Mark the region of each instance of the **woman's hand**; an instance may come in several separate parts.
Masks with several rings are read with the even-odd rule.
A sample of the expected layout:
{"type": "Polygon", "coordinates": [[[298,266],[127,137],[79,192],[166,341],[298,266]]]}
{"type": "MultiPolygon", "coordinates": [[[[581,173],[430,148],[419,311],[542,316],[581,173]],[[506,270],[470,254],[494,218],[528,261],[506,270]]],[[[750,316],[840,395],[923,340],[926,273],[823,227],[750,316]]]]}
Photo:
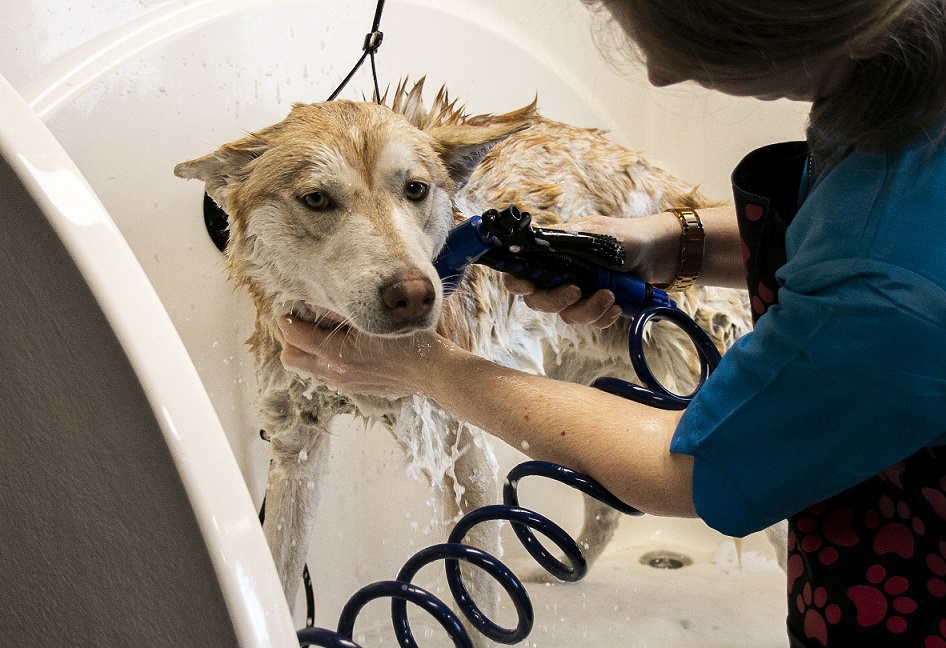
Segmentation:
{"type": "MultiPolygon", "coordinates": [[[[679,227],[675,215],[663,213],[641,218],[614,218],[595,216],[573,220],[560,226],[567,231],[577,231],[609,235],[620,241],[625,251],[625,265],[621,268],[651,283],[669,283],[674,277],[677,250],[674,246],[679,244],[679,227]]],[[[611,291],[601,290],[583,300],[578,286],[565,285],[549,290],[540,290],[531,282],[504,274],[505,286],[511,293],[522,296],[527,306],[541,312],[557,313],[566,323],[588,325],[606,329],[621,317],[621,308],[615,304],[615,297],[611,291]]]]}
{"type": "Polygon", "coordinates": [[[276,317],[276,322],[285,339],[281,360],[286,368],[301,374],[313,376],[344,394],[361,394],[395,398],[417,393],[421,386],[418,377],[424,374],[421,368],[433,351],[449,346],[449,342],[432,331],[419,332],[409,336],[390,338],[367,335],[347,326],[328,330],[290,315],[276,317]]]}
{"type": "Polygon", "coordinates": [[[587,299],[581,300],[581,290],[575,285],[563,285],[551,290],[540,290],[531,282],[506,274],[503,280],[508,291],[523,297],[524,302],[531,308],[537,311],[558,314],[565,323],[572,324],[580,324],[603,328],[607,328],[616,322],[621,315],[621,308],[615,305],[615,296],[610,290],[600,290],[587,299]]]}

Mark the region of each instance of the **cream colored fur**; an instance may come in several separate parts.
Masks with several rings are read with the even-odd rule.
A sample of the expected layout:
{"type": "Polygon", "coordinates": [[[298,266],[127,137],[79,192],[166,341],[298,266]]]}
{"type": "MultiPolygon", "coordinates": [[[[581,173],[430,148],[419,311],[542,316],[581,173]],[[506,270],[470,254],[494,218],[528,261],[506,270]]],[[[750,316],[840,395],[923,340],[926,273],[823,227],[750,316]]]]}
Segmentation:
{"type": "MultiPolygon", "coordinates": [[[[259,313],[250,343],[256,358],[259,389],[258,412],[273,444],[264,529],[289,601],[293,601],[314,525],[329,438],[326,427],[335,415],[352,412],[389,426],[406,452],[413,471],[426,476],[442,495],[447,522],[463,512],[499,501],[496,462],[484,434],[418,397],[395,400],[343,396],[306,377],[287,372],[279,361],[282,340],[273,318],[288,311],[333,327],[337,321],[376,335],[397,335],[430,326],[481,356],[527,371],[585,384],[602,374],[633,378],[626,351],[627,321],[605,330],[563,324],[558,317],[535,312],[504,290],[498,273],[473,266],[455,294],[445,300],[431,262],[452,225],[484,210],[516,204],[543,226],[594,213],[627,219],[675,207],[707,205],[707,201],[692,187],[606,139],[603,133],[546,120],[531,106],[503,115],[467,116],[441,91],[429,109],[423,105],[423,83],[398,88],[390,107],[345,101],[295,106],[285,120],[174,169],[179,177],[198,178],[230,218],[229,268],[234,284],[250,292],[259,313]],[[399,277],[414,287],[432,285],[428,311],[405,323],[387,311],[378,293],[399,277]],[[407,197],[409,182],[425,182],[430,188],[420,201],[407,197]],[[313,210],[302,197],[329,196],[331,208],[313,210]]],[[[745,294],[732,290],[696,288],[673,297],[708,332],[722,351],[750,328],[745,294]]],[[[649,340],[652,366],[668,387],[684,389],[694,381],[688,341],[668,330],[649,340]]],[[[619,514],[589,500],[579,542],[593,563],[614,533],[619,514]]],[[[498,535],[494,529],[477,531],[469,541],[498,554],[498,535]]],[[[494,596],[490,578],[473,587],[483,601],[494,596]]]]}

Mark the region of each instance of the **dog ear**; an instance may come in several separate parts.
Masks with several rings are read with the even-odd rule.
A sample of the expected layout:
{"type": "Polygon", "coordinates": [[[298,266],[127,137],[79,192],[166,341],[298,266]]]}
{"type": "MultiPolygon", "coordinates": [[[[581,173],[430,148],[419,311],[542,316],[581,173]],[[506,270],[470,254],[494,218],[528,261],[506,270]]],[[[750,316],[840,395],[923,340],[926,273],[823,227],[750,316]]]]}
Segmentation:
{"type": "Polygon", "coordinates": [[[268,148],[266,142],[255,134],[225,145],[211,154],[176,165],[173,170],[176,176],[187,179],[199,179],[205,182],[207,192],[219,206],[225,207],[227,199],[235,186],[245,180],[251,169],[251,163],[263,154],[268,148]]]}
{"type": "Polygon", "coordinates": [[[501,123],[488,126],[482,126],[466,124],[455,124],[432,127],[427,131],[438,142],[440,155],[451,177],[458,186],[463,186],[486,155],[494,146],[511,135],[529,127],[529,122],[520,122],[514,123],[501,123]]]}

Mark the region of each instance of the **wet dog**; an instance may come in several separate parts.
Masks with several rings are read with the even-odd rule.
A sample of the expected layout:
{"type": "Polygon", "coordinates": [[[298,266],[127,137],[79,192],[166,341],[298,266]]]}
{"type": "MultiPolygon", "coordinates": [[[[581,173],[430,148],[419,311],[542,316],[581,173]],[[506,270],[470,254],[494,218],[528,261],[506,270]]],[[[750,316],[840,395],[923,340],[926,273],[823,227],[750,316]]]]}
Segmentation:
{"type": "MultiPolygon", "coordinates": [[[[535,312],[504,290],[499,274],[479,266],[470,268],[456,292],[446,300],[432,262],[452,225],[486,210],[516,204],[543,227],[590,214],[630,219],[670,208],[706,206],[697,190],[607,139],[602,131],[574,127],[543,118],[533,104],[508,114],[468,116],[441,90],[429,108],[424,105],[422,81],[409,88],[402,83],[388,105],[340,101],[294,106],[287,119],[174,168],[178,177],[199,179],[229,218],[228,270],[235,285],[248,291],[257,309],[256,329],[249,341],[255,356],[259,390],[258,411],[272,447],[264,529],[289,601],[293,601],[314,524],[332,417],[353,412],[391,428],[414,470],[425,475],[442,495],[444,520],[498,500],[497,464],[484,434],[418,397],[391,400],[338,393],[310,378],[286,371],[280,361],[282,338],[273,318],[287,312],[329,328],[352,327],[373,335],[397,336],[432,327],[461,346],[498,363],[568,381],[587,383],[604,374],[634,379],[627,356],[627,320],[606,329],[566,325],[556,316],[535,312]]],[[[693,288],[672,297],[724,349],[751,327],[744,292],[723,289],[693,288]]],[[[691,347],[684,337],[668,330],[648,341],[648,362],[667,387],[683,391],[695,384],[691,347]]],[[[620,514],[588,499],[579,541],[591,563],[600,555],[614,531],[620,514]]],[[[467,540],[492,553],[499,551],[498,532],[478,527],[467,540]]],[[[493,586],[484,576],[470,590],[488,608],[493,586]]]]}

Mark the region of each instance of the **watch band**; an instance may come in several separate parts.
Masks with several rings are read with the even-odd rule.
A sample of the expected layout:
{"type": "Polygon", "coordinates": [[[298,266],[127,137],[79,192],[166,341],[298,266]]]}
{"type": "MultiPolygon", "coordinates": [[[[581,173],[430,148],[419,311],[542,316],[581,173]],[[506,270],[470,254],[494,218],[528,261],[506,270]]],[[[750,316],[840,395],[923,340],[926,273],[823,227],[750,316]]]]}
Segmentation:
{"type": "Polygon", "coordinates": [[[701,269],[705,247],[705,234],[701,220],[697,212],[692,208],[667,210],[678,217],[681,227],[681,238],[679,264],[676,278],[668,285],[662,288],[667,291],[679,291],[684,290],[694,285],[701,269]]]}

